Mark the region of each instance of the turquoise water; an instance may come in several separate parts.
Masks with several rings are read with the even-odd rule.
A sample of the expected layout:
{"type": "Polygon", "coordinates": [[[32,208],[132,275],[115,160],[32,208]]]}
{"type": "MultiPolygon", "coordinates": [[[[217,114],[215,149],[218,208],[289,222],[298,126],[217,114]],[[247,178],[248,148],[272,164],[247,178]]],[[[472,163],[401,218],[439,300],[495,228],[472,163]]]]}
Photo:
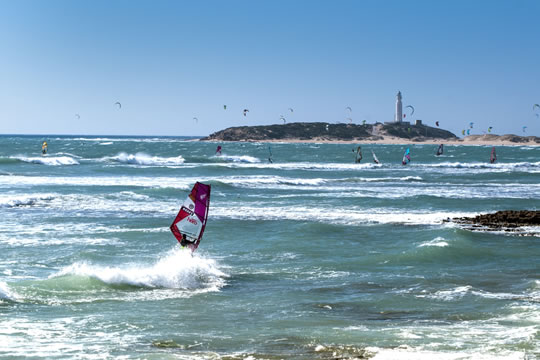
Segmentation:
{"type": "Polygon", "coordinates": [[[540,246],[537,228],[527,228],[519,235],[502,232],[471,232],[441,221],[446,218],[509,209],[537,209],[540,204],[540,147],[497,147],[498,163],[489,165],[490,146],[446,146],[444,156],[434,157],[437,145],[410,145],[412,162],[405,167],[400,164],[405,145],[363,145],[364,161],[354,165],[353,144],[271,144],[273,163],[268,163],[268,143],[222,143],[223,155],[215,156],[216,143],[164,137],[0,136],[0,358],[253,359],[435,359],[540,359],[540,246]],[[208,226],[200,246],[193,256],[180,248],[168,228],[195,181],[212,184],[208,226]],[[41,141],[49,143],[49,155],[40,156],[41,141]],[[382,164],[372,164],[370,150],[374,150],[382,164]]]}

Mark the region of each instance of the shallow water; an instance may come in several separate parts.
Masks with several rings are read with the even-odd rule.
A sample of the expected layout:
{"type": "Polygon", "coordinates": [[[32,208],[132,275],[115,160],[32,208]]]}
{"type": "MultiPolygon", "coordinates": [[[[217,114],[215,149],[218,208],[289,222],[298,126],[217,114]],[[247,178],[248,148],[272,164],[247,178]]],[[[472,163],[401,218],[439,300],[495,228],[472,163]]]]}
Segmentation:
{"type": "Polygon", "coordinates": [[[404,167],[400,161],[406,145],[363,145],[364,160],[354,165],[353,144],[271,144],[272,164],[267,143],[224,143],[221,157],[214,154],[217,144],[166,137],[0,136],[0,148],[0,296],[0,357],[71,358],[331,359],[340,358],[409,359],[529,359],[540,358],[540,247],[537,228],[527,229],[519,235],[503,232],[473,233],[441,220],[506,209],[536,209],[540,204],[540,147],[497,147],[498,163],[488,164],[491,148],[479,146],[446,146],[444,155],[435,157],[436,145],[410,145],[412,162],[404,167]],[[168,228],[195,180],[211,184],[212,190],[208,224],[203,241],[194,256],[180,249],[168,228]],[[49,155],[40,156],[41,141],[49,143],[49,155]],[[374,150],[382,164],[372,164],[370,150],[374,150]]]}

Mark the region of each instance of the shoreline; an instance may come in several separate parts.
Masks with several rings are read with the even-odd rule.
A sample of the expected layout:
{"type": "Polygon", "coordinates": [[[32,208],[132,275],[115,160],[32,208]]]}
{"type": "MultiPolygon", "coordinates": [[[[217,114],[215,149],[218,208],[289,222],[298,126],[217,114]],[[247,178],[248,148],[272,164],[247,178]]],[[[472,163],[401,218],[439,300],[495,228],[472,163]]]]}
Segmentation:
{"type": "Polygon", "coordinates": [[[198,141],[216,142],[235,142],[258,143],[301,143],[334,144],[367,144],[390,145],[412,145],[416,144],[421,145],[437,145],[441,144],[445,145],[498,146],[540,146],[540,144],[534,141],[520,142],[515,142],[507,140],[501,140],[491,139],[493,140],[465,139],[456,139],[448,140],[444,139],[416,140],[411,140],[393,137],[384,137],[383,139],[373,140],[333,140],[321,138],[309,139],[292,138],[275,140],[271,139],[260,140],[256,139],[246,139],[239,141],[211,140],[200,140],[198,141]]]}

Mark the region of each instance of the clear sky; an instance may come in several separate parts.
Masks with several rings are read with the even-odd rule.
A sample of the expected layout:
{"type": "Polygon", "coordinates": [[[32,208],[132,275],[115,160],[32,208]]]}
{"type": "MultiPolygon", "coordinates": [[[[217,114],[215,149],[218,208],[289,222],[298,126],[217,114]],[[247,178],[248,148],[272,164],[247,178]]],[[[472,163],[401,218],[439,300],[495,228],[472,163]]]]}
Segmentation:
{"type": "Polygon", "coordinates": [[[435,122],[457,134],[474,122],[471,133],[480,134],[490,126],[496,134],[516,133],[540,136],[540,118],[535,116],[533,105],[540,102],[540,0],[480,1],[460,0],[444,1],[292,0],[154,1],[0,0],[0,134],[205,135],[231,126],[279,124],[281,114],[289,121],[348,122],[348,116],[356,123],[393,121],[396,92],[402,91],[404,105],[414,105],[414,117],[433,127],[435,122]],[[250,109],[246,117],[241,113],[244,108],[250,109]],[[113,104],[121,102],[121,110],[113,104]]]}

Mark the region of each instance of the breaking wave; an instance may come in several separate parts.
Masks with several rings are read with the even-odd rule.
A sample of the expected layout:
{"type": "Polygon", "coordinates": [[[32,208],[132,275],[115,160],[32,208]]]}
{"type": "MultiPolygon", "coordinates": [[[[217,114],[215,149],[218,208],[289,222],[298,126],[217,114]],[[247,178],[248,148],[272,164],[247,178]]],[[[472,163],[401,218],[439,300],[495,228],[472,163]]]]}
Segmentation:
{"type": "Polygon", "coordinates": [[[0,199],[0,207],[12,207],[27,206],[31,206],[35,205],[41,201],[47,201],[51,200],[55,198],[55,194],[34,194],[32,195],[3,195],[0,199]]]}
{"type": "Polygon", "coordinates": [[[4,282],[0,281],[0,302],[4,301],[8,301],[13,302],[17,300],[17,295],[9,289],[9,286],[4,282]]]}
{"type": "Polygon", "coordinates": [[[239,156],[222,154],[224,155],[216,156],[214,157],[220,159],[227,161],[227,162],[242,163],[251,163],[249,164],[256,163],[260,163],[260,159],[251,156],[245,155],[239,156]]]}

